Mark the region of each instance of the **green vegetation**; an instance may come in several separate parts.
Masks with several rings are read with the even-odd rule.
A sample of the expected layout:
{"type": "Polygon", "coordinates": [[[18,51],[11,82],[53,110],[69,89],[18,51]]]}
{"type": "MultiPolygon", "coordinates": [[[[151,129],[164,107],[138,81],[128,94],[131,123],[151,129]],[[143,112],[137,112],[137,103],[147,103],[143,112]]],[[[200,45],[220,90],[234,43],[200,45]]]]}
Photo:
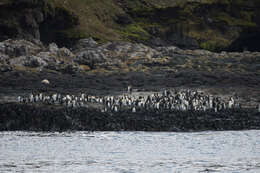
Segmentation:
{"type": "MultiPolygon", "coordinates": [[[[44,7],[46,13],[52,13],[52,10],[59,9],[64,9],[70,16],[77,16],[78,20],[78,25],[65,30],[59,31],[59,34],[70,39],[79,39],[88,36],[92,37],[100,42],[120,40],[149,43],[149,40],[155,36],[167,40],[167,36],[173,33],[177,33],[184,37],[195,39],[199,47],[213,51],[228,47],[232,42],[237,39],[243,30],[259,28],[259,21],[257,21],[258,16],[257,9],[260,5],[260,0],[254,0],[250,1],[244,0],[155,0],[127,0],[123,1],[109,0],[47,0],[48,5],[44,7]],[[125,16],[130,20],[127,22],[118,20],[121,16],[125,16]]],[[[15,0],[0,0],[0,5],[12,2],[15,0]]],[[[42,0],[31,0],[32,3],[43,2],[42,0]]],[[[70,21],[75,24],[74,18],[70,21]]]]}
{"type": "Polygon", "coordinates": [[[80,30],[75,28],[70,29],[61,31],[60,30],[58,34],[62,37],[70,39],[76,39],[76,40],[88,37],[89,35],[83,31],[80,30]]]}
{"type": "Polygon", "coordinates": [[[227,40],[217,41],[212,40],[208,40],[208,41],[201,42],[200,45],[201,48],[204,49],[211,51],[219,51],[224,49],[228,46],[228,42],[227,40]]]}
{"type": "Polygon", "coordinates": [[[124,37],[128,40],[141,41],[147,41],[149,39],[149,35],[147,31],[145,30],[140,26],[135,24],[130,24],[132,25],[128,25],[124,28],[123,28],[121,33],[123,37],[124,37]]]}
{"type": "Polygon", "coordinates": [[[222,12],[222,13],[217,14],[217,17],[216,15],[215,19],[217,22],[221,21],[219,22],[224,22],[226,24],[230,26],[240,26],[251,27],[255,27],[256,25],[256,23],[252,22],[251,19],[251,15],[249,13],[243,12],[240,14],[245,16],[245,19],[241,18],[236,18],[232,17],[227,13],[222,12]]]}

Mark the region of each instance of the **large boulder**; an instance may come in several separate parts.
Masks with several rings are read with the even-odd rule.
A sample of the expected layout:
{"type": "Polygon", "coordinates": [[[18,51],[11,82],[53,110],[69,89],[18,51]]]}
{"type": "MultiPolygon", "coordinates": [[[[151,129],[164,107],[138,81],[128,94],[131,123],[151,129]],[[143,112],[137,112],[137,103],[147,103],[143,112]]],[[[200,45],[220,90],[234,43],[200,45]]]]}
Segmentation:
{"type": "Polygon", "coordinates": [[[57,52],[57,56],[61,58],[73,58],[75,55],[68,49],[64,47],[62,48],[60,48],[57,52]]]}
{"type": "Polygon", "coordinates": [[[6,64],[0,64],[0,72],[2,73],[12,71],[12,67],[6,64]]]}
{"type": "Polygon", "coordinates": [[[11,57],[15,57],[24,56],[32,55],[40,51],[43,48],[39,45],[37,45],[29,41],[25,40],[5,40],[4,42],[0,42],[0,53],[5,54],[11,57]]]}
{"type": "Polygon", "coordinates": [[[74,60],[74,62],[78,63],[79,64],[88,65],[90,68],[94,68],[96,64],[102,63],[106,62],[106,58],[105,54],[100,50],[98,49],[94,49],[92,50],[86,50],[82,52],[78,53],[78,54],[74,60]]]}
{"type": "Polygon", "coordinates": [[[54,64],[59,63],[59,61],[56,57],[56,54],[54,54],[50,52],[41,52],[36,55],[36,56],[41,58],[43,60],[48,63],[56,63],[54,64]]]}
{"type": "Polygon", "coordinates": [[[42,60],[40,57],[34,56],[28,56],[27,55],[26,60],[24,64],[26,66],[35,68],[38,67],[43,67],[48,65],[46,61],[42,60]]]}
{"type": "Polygon", "coordinates": [[[10,57],[4,54],[0,53],[0,64],[3,64],[8,62],[9,58],[10,57]]]}
{"type": "Polygon", "coordinates": [[[59,50],[58,46],[54,43],[52,43],[48,45],[47,50],[48,52],[55,53],[59,50]]]}
{"type": "Polygon", "coordinates": [[[177,54],[183,54],[183,50],[177,47],[173,46],[170,46],[166,47],[156,47],[155,49],[163,55],[161,56],[167,56],[171,57],[177,54]]]}
{"type": "Polygon", "coordinates": [[[81,70],[80,66],[79,66],[75,64],[70,64],[66,66],[64,66],[66,67],[62,69],[62,72],[65,73],[70,74],[74,74],[80,71],[81,71],[81,70]]]}
{"type": "Polygon", "coordinates": [[[8,55],[12,57],[24,56],[28,54],[29,52],[28,47],[23,44],[18,44],[6,42],[2,42],[1,44],[0,42],[0,49],[1,53],[8,55]]]}
{"type": "Polygon", "coordinates": [[[78,41],[74,47],[75,50],[79,50],[91,48],[96,48],[98,45],[98,43],[91,38],[84,38],[86,39],[82,39],[78,41]]]}
{"type": "Polygon", "coordinates": [[[48,65],[48,63],[39,57],[35,56],[20,56],[22,57],[12,58],[10,61],[10,65],[17,66],[24,66],[34,68],[40,67],[44,67],[48,65]]]}

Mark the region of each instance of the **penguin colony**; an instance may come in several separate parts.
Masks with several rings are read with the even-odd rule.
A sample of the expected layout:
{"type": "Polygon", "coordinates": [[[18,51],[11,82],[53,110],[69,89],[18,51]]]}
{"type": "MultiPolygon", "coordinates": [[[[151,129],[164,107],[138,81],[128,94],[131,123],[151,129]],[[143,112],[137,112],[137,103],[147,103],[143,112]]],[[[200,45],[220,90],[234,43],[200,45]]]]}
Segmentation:
{"type": "Polygon", "coordinates": [[[51,105],[62,105],[69,108],[79,108],[83,107],[88,108],[92,105],[99,105],[98,108],[101,112],[108,112],[106,111],[115,112],[129,110],[134,113],[138,111],[153,111],[157,112],[168,111],[213,111],[217,112],[222,110],[231,109],[240,109],[241,107],[240,103],[236,101],[233,97],[230,97],[228,101],[225,100],[220,97],[205,94],[196,90],[187,89],[178,91],[176,90],[166,90],[162,92],[157,92],[149,95],[143,96],[135,96],[129,93],[118,96],[94,96],[83,93],[76,95],[66,95],[57,93],[51,94],[38,93],[23,97],[21,96],[18,97],[18,102],[23,103],[39,103],[51,105]]]}

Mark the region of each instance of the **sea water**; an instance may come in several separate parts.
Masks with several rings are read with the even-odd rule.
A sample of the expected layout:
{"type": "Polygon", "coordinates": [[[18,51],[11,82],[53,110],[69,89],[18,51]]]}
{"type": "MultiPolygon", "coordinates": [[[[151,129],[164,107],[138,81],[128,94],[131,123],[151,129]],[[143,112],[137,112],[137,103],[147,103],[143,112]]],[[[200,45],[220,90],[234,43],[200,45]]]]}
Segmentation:
{"type": "Polygon", "coordinates": [[[166,132],[77,132],[55,133],[33,132],[0,132],[0,173],[10,172],[41,173],[45,172],[64,173],[149,173],[193,173],[210,172],[233,173],[260,173],[260,131],[224,131],[220,132],[211,131],[207,132],[184,133],[166,132]]]}

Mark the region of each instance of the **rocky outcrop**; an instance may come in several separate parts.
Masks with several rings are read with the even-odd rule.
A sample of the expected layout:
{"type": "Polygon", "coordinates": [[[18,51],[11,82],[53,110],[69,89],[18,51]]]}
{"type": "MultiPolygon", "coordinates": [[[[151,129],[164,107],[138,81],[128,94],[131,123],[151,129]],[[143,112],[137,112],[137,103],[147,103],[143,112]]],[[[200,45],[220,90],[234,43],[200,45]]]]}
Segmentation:
{"type": "Polygon", "coordinates": [[[15,66],[22,66],[34,68],[41,67],[45,67],[47,64],[48,63],[39,57],[33,56],[21,56],[17,58],[12,58],[10,61],[10,65],[15,66]]]}
{"type": "Polygon", "coordinates": [[[183,49],[172,46],[150,47],[140,43],[134,43],[118,41],[110,42],[102,44],[98,44],[92,39],[85,38],[75,45],[74,49],[61,48],[54,43],[44,46],[39,41],[13,40],[7,40],[0,43],[0,88],[2,92],[0,94],[0,101],[2,94],[12,94],[18,91],[22,93],[36,90],[41,91],[47,88],[42,86],[41,80],[47,79],[51,82],[50,89],[57,92],[66,93],[80,92],[87,90],[86,93],[90,90],[97,95],[101,93],[109,94],[111,92],[125,91],[128,85],[132,85],[133,87],[142,91],[157,91],[163,88],[182,87],[211,88],[212,93],[222,93],[229,94],[228,90],[233,93],[235,92],[249,105],[256,105],[260,100],[259,90],[260,84],[260,80],[259,76],[260,72],[260,52],[252,52],[248,51],[240,52],[227,52],[223,51],[219,53],[199,49],[191,50],[183,49]]]}
{"type": "Polygon", "coordinates": [[[41,70],[44,68],[48,68],[53,65],[58,66],[61,64],[69,65],[69,64],[73,63],[73,59],[75,56],[69,49],[65,48],[60,48],[54,43],[49,44],[46,48],[41,42],[35,40],[34,42],[23,40],[9,40],[11,39],[1,42],[0,43],[0,58],[1,72],[5,72],[17,67],[22,67],[25,71],[27,67],[32,68],[36,68],[36,70],[41,70]]]}
{"type": "Polygon", "coordinates": [[[99,131],[147,131],[193,131],[216,130],[239,130],[260,129],[260,113],[255,110],[231,110],[223,112],[188,112],[177,111],[173,112],[163,112],[159,113],[153,112],[149,112],[131,113],[133,112],[102,113],[93,109],[81,108],[83,109],[68,109],[60,107],[36,106],[21,104],[9,103],[11,104],[0,104],[0,131],[7,130],[22,130],[45,131],[59,131],[76,130],[99,131]]]}
{"type": "Polygon", "coordinates": [[[9,39],[2,42],[0,42],[0,53],[4,54],[10,57],[16,57],[29,55],[34,54],[40,51],[43,47],[42,43],[41,42],[37,42],[37,43],[24,40],[13,40],[9,39]]]}
{"type": "Polygon", "coordinates": [[[102,63],[104,63],[105,62],[107,58],[106,57],[102,52],[103,51],[96,49],[98,50],[86,50],[79,53],[78,54],[74,60],[76,62],[80,64],[87,65],[91,68],[93,69],[95,66],[95,64],[102,63]]]}
{"type": "Polygon", "coordinates": [[[241,52],[227,52],[223,51],[219,53],[199,49],[191,50],[187,50],[172,46],[158,47],[153,48],[140,43],[136,44],[128,42],[110,42],[103,44],[97,44],[92,38],[88,39],[80,40],[72,51],[64,47],[60,49],[54,42],[45,47],[39,42],[32,42],[24,40],[7,40],[0,43],[0,65],[11,68],[2,68],[5,69],[15,69],[19,66],[18,70],[28,70],[27,67],[35,69],[36,71],[49,70],[54,70],[58,72],[74,73],[81,72],[102,71],[106,73],[129,72],[133,71],[137,72],[144,71],[148,73],[153,73],[156,71],[164,73],[177,73],[185,70],[202,71],[212,73],[220,71],[240,74],[249,73],[260,73],[259,62],[260,52],[251,52],[247,51],[241,52]]]}
{"type": "MultiPolygon", "coordinates": [[[[241,52],[224,52],[217,53],[199,49],[193,50],[187,50],[172,46],[158,47],[153,48],[140,43],[136,44],[128,42],[110,42],[103,44],[87,44],[83,46],[80,40],[78,48],[70,50],[66,48],[60,48],[54,43],[47,46],[44,46],[38,42],[31,42],[23,40],[8,40],[0,43],[0,81],[1,79],[0,87],[9,88],[17,88],[23,90],[26,88],[37,89],[41,90],[40,79],[47,79],[52,82],[51,89],[72,90],[82,88],[91,88],[95,90],[99,88],[101,92],[106,92],[108,88],[115,90],[124,90],[129,85],[150,90],[154,88],[177,87],[189,86],[190,87],[219,87],[226,88],[235,87],[242,97],[252,97],[255,102],[259,102],[260,97],[258,90],[260,82],[259,73],[260,75],[260,52],[251,52],[247,51],[241,52]],[[248,88],[238,89],[241,87],[250,87],[250,94],[245,94],[248,88]]],[[[89,42],[94,42],[91,38],[89,42]]],[[[86,38],[84,42],[88,42],[86,38]]]]}
{"type": "Polygon", "coordinates": [[[79,51],[83,49],[90,48],[94,48],[98,47],[98,43],[97,42],[92,39],[94,38],[83,38],[85,39],[81,39],[76,43],[78,44],[75,44],[73,48],[74,50],[79,51]]]}

